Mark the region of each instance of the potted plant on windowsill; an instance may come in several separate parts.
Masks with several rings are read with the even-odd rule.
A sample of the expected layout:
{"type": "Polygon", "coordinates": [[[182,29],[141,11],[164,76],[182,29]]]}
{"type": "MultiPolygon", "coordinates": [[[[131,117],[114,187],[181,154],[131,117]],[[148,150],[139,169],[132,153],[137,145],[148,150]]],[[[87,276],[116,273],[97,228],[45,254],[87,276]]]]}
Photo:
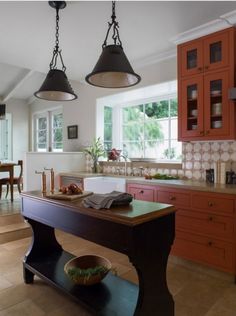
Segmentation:
{"type": "Polygon", "coordinates": [[[90,155],[93,161],[93,165],[92,170],[95,174],[96,173],[98,172],[98,161],[99,157],[103,156],[105,152],[104,149],[103,144],[100,138],[100,137],[98,138],[93,140],[92,145],[87,148],[83,151],[87,154],[90,155]]]}

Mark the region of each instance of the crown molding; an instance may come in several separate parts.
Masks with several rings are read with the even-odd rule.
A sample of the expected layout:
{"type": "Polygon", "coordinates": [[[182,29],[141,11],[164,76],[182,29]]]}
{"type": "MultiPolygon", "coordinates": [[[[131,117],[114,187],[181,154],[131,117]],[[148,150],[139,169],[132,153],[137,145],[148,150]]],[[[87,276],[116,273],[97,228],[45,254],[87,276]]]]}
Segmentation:
{"type": "Polygon", "coordinates": [[[236,22],[236,10],[235,10],[220,16],[219,18],[206,23],[179,34],[176,36],[170,39],[170,41],[177,45],[182,43],[187,42],[212,33],[219,31],[234,25],[236,22]]]}
{"type": "Polygon", "coordinates": [[[232,26],[236,24],[236,10],[232,11],[220,16],[220,18],[225,20],[229,23],[228,24],[232,26]]]}

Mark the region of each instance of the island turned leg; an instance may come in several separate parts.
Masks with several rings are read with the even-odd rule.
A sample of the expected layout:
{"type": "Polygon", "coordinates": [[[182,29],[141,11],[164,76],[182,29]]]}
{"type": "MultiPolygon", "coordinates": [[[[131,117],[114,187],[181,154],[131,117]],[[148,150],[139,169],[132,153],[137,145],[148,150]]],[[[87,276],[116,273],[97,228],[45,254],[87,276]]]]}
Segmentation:
{"type": "Polygon", "coordinates": [[[134,266],[137,272],[139,280],[139,292],[137,304],[134,315],[137,316],[174,316],[174,300],[168,289],[166,278],[166,271],[168,258],[172,244],[174,240],[175,224],[175,218],[173,213],[164,217],[159,218],[155,222],[144,224],[134,228],[135,232],[135,236],[133,242],[133,250],[129,256],[130,261],[134,266]]]}
{"type": "Polygon", "coordinates": [[[30,262],[36,261],[47,257],[47,255],[54,253],[61,253],[62,249],[61,245],[57,241],[55,235],[54,228],[48,226],[30,219],[25,218],[31,226],[32,230],[32,241],[30,246],[27,252],[24,257],[23,262],[23,274],[24,282],[28,284],[33,282],[34,277],[34,273],[28,268],[30,266],[30,262]]]}

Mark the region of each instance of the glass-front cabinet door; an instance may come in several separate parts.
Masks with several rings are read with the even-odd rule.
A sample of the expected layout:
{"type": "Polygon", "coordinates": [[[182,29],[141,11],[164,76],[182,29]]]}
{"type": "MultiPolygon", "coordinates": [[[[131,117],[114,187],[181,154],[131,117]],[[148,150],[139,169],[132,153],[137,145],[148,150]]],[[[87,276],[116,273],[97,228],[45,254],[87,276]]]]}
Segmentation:
{"type": "Polygon", "coordinates": [[[208,136],[220,135],[220,136],[229,134],[229,109],[230,103],[228,99],[228,91],[229,71],[224,72],[220,72],[212,74],[206,75],[204,79],[205,98],[205,112],[204,117],[205,135],[208,136]]]}
{"type": "Polygon", "coordinates": [[[181,66],[181,76],[195,75],[203,71],[203,50],[202,41],[194,41],[194,42],[183,46],[180,48],[178,62],[181,66]]]}
{"type": "Polygon", "coordinates": [[[211,36],[204,40],[204,71],[213,70],[221,67],[225,67],[228,66],[229,62],[229,36],[228,32],[223,32],[223,33],[213,36],[211,36]]]}
{"type": "Polygon", "coordinates": [[[200,75],[187,80],[183,80],[181,84],[182,87],[181,92],[181,113],[179,113],[179,117],[181,117],[181,137],[200,137],[204,135],[203,124],[203,77],[200,75]]]}

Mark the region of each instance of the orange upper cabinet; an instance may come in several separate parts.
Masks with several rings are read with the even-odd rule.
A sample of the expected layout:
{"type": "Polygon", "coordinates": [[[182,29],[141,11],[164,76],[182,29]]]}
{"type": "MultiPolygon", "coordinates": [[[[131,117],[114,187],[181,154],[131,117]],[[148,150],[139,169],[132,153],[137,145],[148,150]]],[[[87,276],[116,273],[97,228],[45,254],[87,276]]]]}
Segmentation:
{"type": "Polygon", "coordinates": [[[190,75],[195,75],[203,71],[203,48],[202,41],[198,40],[194,41],[190,43],[182,46],[181,44],[179,47],[179,57],[180,55],[179,61],[181,68],[180,73],[181,71],[181,77],[187,76],[190,75]]]}
{"type": "Polygon", "coordinates": [[[204,63],[203,67],[204,71],[209,71],[217,69],[224,67],[227,67],[229,64],[229,33],[230,32],[226,31],[215,35],[208,36],[203,42],[204,56],[204,63]]]}
{"type": "Polygon", "coordinates": [[[235,107],[235,103],[228,99],[228,90],[235,85],[235,76],[234,72],[235,66],[235,28],[233,27],[178,46],[178,102],[179,106],[178,115],[178,139],[182,141],[201,140],[211,140],[236,139],[235,107]]]}
{"type": "Polygon", "coordinates": [[[179,73],[180,77],[190,76],[228,66],[229,64],[229,31],[220,31],[222,32],[213,33],[216,35],[209,35],[205,37],[180,45],[179,44],[178,53],[179,73]]]}
{"type": "Polygon", "coordinates": [[[185,137],[191,137],[193,140],[195,137],[199,137],[203,135],[204,126],[203,125],[203,105],[202,107],[203,101],[203,85],[202,76],[197,75],[190,78],[186,80],[182,80],[180,83],[181,93],[182,99],[182,103],[181,107],[182,111],[179,111],[179,121],[183,122],[179,125],[180,131],[178,132],[185,137]]]}

